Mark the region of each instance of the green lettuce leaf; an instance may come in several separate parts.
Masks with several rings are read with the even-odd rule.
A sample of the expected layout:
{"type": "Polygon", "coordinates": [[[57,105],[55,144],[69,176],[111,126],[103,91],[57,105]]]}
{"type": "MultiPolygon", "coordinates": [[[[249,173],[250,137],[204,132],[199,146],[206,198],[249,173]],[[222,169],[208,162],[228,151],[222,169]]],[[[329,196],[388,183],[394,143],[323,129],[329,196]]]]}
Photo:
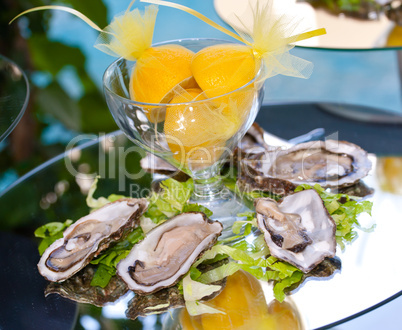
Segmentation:
{"type": "Polygon", "coordinates": [[[97,188],[98,181],[100,177],[98,175],[94,180],[88,192],[88,194],[86,198],[86,204],[93,210],[99,209],[107,204],[118,200],[122,198],[127,198],[126,196],[114,194],[109,195],[106,199],[105,197],[94,198],[94,194],[97,188]]]}
{"type": "Polygon", "coordinates": [[[124,259],[129,253],[133,246],[144,238],[144,234],[140,226],[131,232],[125,239],[119,242],[115,246],[111,247],[104,251],[101,255],[94,259],[90,262],[91,264],[98,265],[98,267],[91,282],[91,286],[99,286],[103,288],[108,284],[110,280],[116,273],[116,267],[120,260],[124,259]]]}
{"type": "Polygon", "coordinates": [[[105,288],[115,274],[116,270],[104,264],[100,264],[97,269],[91,281],[90,285],[93,286],[98,286],[104,288],[105,288]]]}
{"type": "Polygon", "coordinates": [[[326,208],[336,223],[336,238],[337,244],[341,247],[342,251],[345,247],[345,244],[351,243],[357,236],[356,228],[371,232],[375,227],[375,226],[365,229],[361,228],[360,224],[357,219],[359,214],[364,213],[371,215],[371,212],[373,203],[366,200],[363,201],[345,194],[333,194],[325,191],[321,186],[317,184],[313,187],[306,184],[302,184],[295,189],[296,192],[302,190],[313,189],[317,191],[322,199],[326,208]]]}
{"type": "Polygon", "coordinates": [[[63,233],[65,229],[69,227],[73,222],[72,220],[66,220],[64,223],[60,222],[52,222],[44,225],[36,229],[34,233],[35,237],[42,238],[42,239],[38,247],[38,249],[41,256],[47,248],[56,240],[63,237],[63,233]]]}
{"type": "Polygon", "coordinates": [[[221,286],[217,285],[209,285],[201,283],[192,279],[190,272],[183,278],[182,282],[183,296],[184,296],[186,308],[189,314],[193,316],[198,315],[205,313],[220,313],[225,314],[225,313],[202,303],[199,301],[204,297],[208,296],[221,289],[221,286]]]}
{"type": "Polygon", "coordinates": [[[284,289],[301,280],[303,273],[297,268],[285,262],[283,262],[269,255],[269,250],[265,243],[262,235],[258,235],[251,244],[245,240],[230,246],[218,244],[214,246],[203,255],[197,262],[193,264],[192,268],[196,267],[200,264],[220,256],[230,257],[233,261],[216,268],[192,278],[204,284],[209,284],[220,280],[235,273],[241,269],[256,277],[257,279],[267,281],[275,281],[277,287],[274,291],[275,298],[279,301],[283,301],[285,296],[284,289]]]}

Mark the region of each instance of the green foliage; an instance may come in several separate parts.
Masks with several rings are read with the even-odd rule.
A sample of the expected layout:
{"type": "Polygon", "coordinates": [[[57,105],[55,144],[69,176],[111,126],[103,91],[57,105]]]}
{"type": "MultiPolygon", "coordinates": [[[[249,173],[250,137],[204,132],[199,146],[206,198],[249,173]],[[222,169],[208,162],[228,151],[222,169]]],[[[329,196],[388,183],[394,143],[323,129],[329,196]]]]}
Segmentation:
{"type": "Polygon", "coordinates": [[[358,12],[362,7],[367,5],[374,6],[378,6],[378,5],[375,0],[309,0],[307,1],[313,4],[313,5],[326,7],[331,10],[334,11],[358,12]]]}
{"type": "MultiPolygon", "coordinates": [[[[61,123],[74,134],[108,132],[116,130],[117,126],[109,112],[102,92],[98,87],[101,82],[94,82],[87,71],[88,61],[82,50],[60,40],[56,41],[50,38],[50,22],[54,14],[53,10],[33,12],[8,25],[9,21],[18,14],[25,10],[44,5],[57,4],[53,1],[47,0],[26,0],[14,2],[1,2],[5,7],[0,12],[0,27],[2,31],[0,38],[0,52],[18,63],[27,74],[31,84],[30,105],[26,111],[32,120],[31,126],[37,128],[24,133],[30,142],[30,147],[25,146],[26,158],[25,162],[17,161],[13,158],[13,153],[6,149],[0,151],[0,173],[12,167],[20,175],[37,166],[50,158],[63,152],[65,148],[64,142],[59,140],[51,145],[43,145],[41,138],[42,132],[56,120],[61,123]],[[81,91],[78,96],[68,89],[71,84],[59,84],[61,77],[66,77],[65,72],[72,76],[77,90],[81,91]],[[32,75],[39,75],[47,80],[36,87],[32,75]]],[[[87,16],[101,27],[108,25],[107,8],[103,2],[98,0],[61,0],[56,3],[77,9],[87,16]]],[[[74,22],[79,19],[71,18],[74,22]]],[[[78,33],[77,39],[81,38],[78,33]]]]}

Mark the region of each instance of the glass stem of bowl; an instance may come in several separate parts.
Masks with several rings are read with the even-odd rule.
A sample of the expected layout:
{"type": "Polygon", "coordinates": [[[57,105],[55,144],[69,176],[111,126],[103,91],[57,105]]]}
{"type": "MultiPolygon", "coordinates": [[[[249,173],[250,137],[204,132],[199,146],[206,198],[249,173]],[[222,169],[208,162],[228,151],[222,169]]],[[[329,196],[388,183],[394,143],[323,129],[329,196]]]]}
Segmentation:
{"type": "Polygon", "coordinates": [[[211,178],[205,179],[194,179],[194,192],[192,198],[193,202],[210,200],[210,201],[222,198],[222,194],[224,190],[224,186],[220,176],[216,176],[211,178]]]}

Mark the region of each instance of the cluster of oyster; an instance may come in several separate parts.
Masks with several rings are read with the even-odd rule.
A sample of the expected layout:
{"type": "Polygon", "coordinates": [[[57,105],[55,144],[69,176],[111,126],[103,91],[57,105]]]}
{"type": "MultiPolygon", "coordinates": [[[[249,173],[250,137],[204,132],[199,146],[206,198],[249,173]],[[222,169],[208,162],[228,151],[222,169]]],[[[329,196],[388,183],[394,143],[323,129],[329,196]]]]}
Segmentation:
{"type": "MultiPolygon", "coordinates": [[[[114,285],[113,290],[117,287],[119,292],[128,288],[139,294],[146,295],[174,285],[188,272],[191,266],[203,252],[215,244],[222,231],[222,223],[210,220],[203,213],[191,212],[181,214],[168,220],[149,232],[141,242],[135,245],[127,257],[119,262],[117,266],[117,273],[126,285],[114,285]]],[[[121,239],[130,231],[139,225],[139,219],[146,210],[149,203],[144,199],[121,199],[115,202],[110,203],[82,218],[65,230],[63,237],[54,242],[43,254],[38,264],[39,272],[48,280],[54,282],[64,282],[86,266],[90,261],[113,243],[121,239]]],[[[67,293],[68,285],[61,290],[67,293]]],[[[47,290],[55,293],[55,288],[47,290]]]]}
{"type": "Polygon", "coordinates": [[[258,226],[263,234],[271,254],[279,259],[287,261],[301,270],[306,274],[310,272],[326,259],[334,257],[336,252],[336,242],[335,238],[336,224],[328,212],[319,194],[314,189],[294,192],[297,186],[304,184],[312,186],[316,184],[333,191],[344,192],[346,188],[352,195],[359,196],[371,194],[372,190],[364,185],[360,180],[366,176],[372,168],[367,152],[358,146],[349,142],[332,140],[307,142],[298,144],[288,148],[275,148],[266,144],[263,138],[264,130],[254,130],[255,143],[248,143],[244,149],[243,156],[239,161],[239,173],[237,184],[244,191],[249,192],[255,190],[267,192],[282,196],[279,202],[269,198],[261,198],[254,201],[258,226]]]}
{"type": "MultiPolygon", "coordinates": [[[[203,253],[215,244],[222,231],[222,223],[208,219],[202,212],[183,213],[168,220],[150,231],[143,240],[134,246],[126,258],[117,264],[117,276],[103,289],[90,287],[89,283],[94,273],[93,267],[86,265],[112,244],[122,239],[140,223],[139,219],[148,207],[148,200],[127,198],[105,205],[74,223],[64,232],[63,237],[54,242],[44,253],[37,267],[41,274],[52,283],[46,293],[58,293],[80,302],[89,302],[100,306],[131,290],[138,294],[129,304],[128,317],[133,318],[146,313],[139,306],[150,306],[155,299],[168,301],[169,307],[183,306],[184,302],[175,285],[189,270],[191,266],[203,253]],[[80,277],[74,275],[85,267],[80,277]]],[[[236,161],[240,163],[239,185],[245,189],[268,191],[283,196],[278,202],[269,198],[259,198],[254,201],[258,227],[263,234],[271,255],[292,264],[305,273],[304,277],[315,276],[328,276],[341,266],[334,258],[336,251],[336,224],[328,212],[319,194],[313,189],[294,192],[297,186],[304,183],[312,185],[317,183],[326,188],[340,188],[354,186],[372,168],[366,152],[354,144],[342,141],[310,142],[297,145],[288,149],[279,149],[268,146],[264,141],[264,131],[255,124],[239,145],[236,161]]],[[[156,159],[148,158],[147,162],[155,165],[156,159]]],[[[162,163],[163,171],[171,170],[162,163]]]]}

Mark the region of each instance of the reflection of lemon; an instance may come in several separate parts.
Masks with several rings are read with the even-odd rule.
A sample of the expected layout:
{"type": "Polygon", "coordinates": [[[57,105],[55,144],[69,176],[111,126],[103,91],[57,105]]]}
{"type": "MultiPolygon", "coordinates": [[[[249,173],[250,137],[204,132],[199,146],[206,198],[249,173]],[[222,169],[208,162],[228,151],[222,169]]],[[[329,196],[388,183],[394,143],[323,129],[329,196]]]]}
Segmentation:
{"type": "Polygon", "coordinates": [[[382,157],[378,158],[377,165],[377,174],[380,184],[382,190],[397,194],[402,194],[402,157],[382,157]]]}
{"type": "MultiPolygon", "coordinates": [[[[194,54],[186,48],[179,45],[165,45],[148,48],[137,61],[136,65],[133,71],[130,83],[130,97],[138,102],[153,103],[169,102],[169,94],[176,85],[190,79],[192,75],[190,67],[191,60],[194,54]]],[[[153,120],[148,116],[149,119],[153,120]]]]}
{"type": "Polygon", "coordinates": [[[395,47],[402,46],[402,26],[400,26],[396,25],[388,36],[387,42],[386,45],[388,47],[395,47]]]}
{"type": "Polygon", "coordinates": [[[206,99],[201,90],[197,88],[184,90],[173,98],[171,102],[172,105],[167,108],[164,126],[164,130],[170,150],[175,154],[174,156],[177,161],[182,162],[196,161],[204,165],[212,165],[223,152],[219,147],[223,145],[226,139],[230,137],[224,128],[228,126],[226,118],[207,102],[203,102],[192,104],[184,104],[193,101],[201,101],[206,99]],[[177,103],[185,103],[178,105],[173,105],[177,103]]]}
{"type": "Polygon", "coordinates": [[[273,329],[278,330],[287,329],[296,330],[301,328],[297,315],[289,304],[275,302],[268,307],[260,284],[256,278],[243,271],[238,271],[227,279],[227,283],[223,291],[216,297],[206,304],[226,313],[224,314],[204,314],[192,317],[184,309],[180,318],[181,324],[184,330],[236,329],[243,330],[268,330],[273,329]]]}

